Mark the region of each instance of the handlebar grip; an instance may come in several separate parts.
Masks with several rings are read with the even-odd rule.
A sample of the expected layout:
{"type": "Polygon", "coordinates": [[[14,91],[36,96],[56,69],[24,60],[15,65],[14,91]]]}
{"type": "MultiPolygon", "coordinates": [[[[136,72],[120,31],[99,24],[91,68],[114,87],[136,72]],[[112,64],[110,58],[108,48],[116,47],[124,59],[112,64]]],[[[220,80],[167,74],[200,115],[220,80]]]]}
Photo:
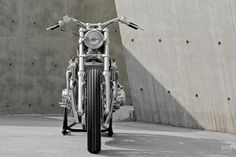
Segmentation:
{"type": "Polygon", "coordinates": [[[138,25],[134,23],[130,22],[129,23],[131,24],[138,27],[138,25]]]}
{"type": "Polygon", "coordinates": [[[47,30],[53,30],[59,27],[60,27],[59,23],[56,24],[47,28],[47,30]]]}
{"type": "Polygon", "coordinates": [[[128,25],[128,26],[136,30],[138,29],[138,27],[131,24],[128,25]]]}

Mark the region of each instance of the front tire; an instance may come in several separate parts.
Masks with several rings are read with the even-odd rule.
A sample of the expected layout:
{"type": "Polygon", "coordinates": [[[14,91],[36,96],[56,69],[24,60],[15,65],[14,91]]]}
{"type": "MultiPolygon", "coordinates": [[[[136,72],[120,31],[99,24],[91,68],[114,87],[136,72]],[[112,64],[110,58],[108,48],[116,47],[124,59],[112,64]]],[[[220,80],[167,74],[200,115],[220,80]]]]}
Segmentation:
{"type": "Polygon", "coordinates": [[[89,70],[87,76],[87,148],[90,153],[94,153],[95,154],[100,152],[101,148],[101,88],[101,75],[99,71],[95,69],[91,69],[93,70],[89,70]]]}

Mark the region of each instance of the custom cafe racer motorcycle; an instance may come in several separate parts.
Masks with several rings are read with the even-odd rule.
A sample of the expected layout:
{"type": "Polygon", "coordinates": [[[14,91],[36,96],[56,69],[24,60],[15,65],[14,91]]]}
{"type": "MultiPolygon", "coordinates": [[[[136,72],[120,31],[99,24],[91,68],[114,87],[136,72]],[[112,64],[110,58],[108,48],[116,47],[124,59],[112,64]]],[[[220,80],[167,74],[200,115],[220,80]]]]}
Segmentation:
{"type": "Polygon", "coordinates": [[[118,81],[118,71],[116,61],[109,56],[109,32],[107,27],[111,24],[116,22],[120,22],[136,30],[141,28],[137,25],[129,21],[124,17],[113,19],[103,23],[86,23],[66,15],[54,25],[47,28],[47,30],[53,30],[57,28],[65,29],[66,24],[72,22],[79,26],[79,34],[74,33],[79,37],[78,43],[77,56],[73,58],[69,61],[69,65],[66,71],[66,87],[62,92],[62,99],[59,105],[64,108],[64,117],[62,130],[62,134],[65,135],[71,132],[87,132],[87,148],[90,153],[99,153],[101,149],[101,132],[108,132],[109,137],[113,135],[112,123],[112,114],[121,106],[125,103],[125,93],[122,85],[118,81]],[[82,129],[71,128],[77,124],[82,124],[82,129]],[[73,122],[68,123],[68,112],[73,122]]]}

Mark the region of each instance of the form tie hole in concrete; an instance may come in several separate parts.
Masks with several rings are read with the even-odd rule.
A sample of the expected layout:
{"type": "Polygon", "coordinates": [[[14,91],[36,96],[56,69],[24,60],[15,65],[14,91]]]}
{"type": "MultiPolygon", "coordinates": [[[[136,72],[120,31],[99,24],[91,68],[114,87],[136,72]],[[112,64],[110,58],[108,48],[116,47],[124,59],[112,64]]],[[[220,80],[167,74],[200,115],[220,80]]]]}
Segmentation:
{"type": "Polygon", "coordinates": [[[134,42],[134,39],[132,37],[131,41],[134,42]]]}
{"type": "Polygon", "coordinates": [[[33,67],[34,63],[34,62],[32,62],[31,64],[33,67]]]}
{"type": "Polygon", "coordinates": [[[56,105],[53,104],[50,106],[54,107],[56,105]]]}
{"type": "Polygon", "coordinates": [[[171,92],[169,89],[168,91],[169,95],[171,92]]]}
{"type": "Polygon", "coordinates": [[[218,41],[218,45],[221,45],[221,41],[218,41]]]}
{"type": "Polygon", "coordinates": [[[143,91],[143,88],[140,88],[140,91],[143,91]]]}
{"type": "Polygon", "coordinates": [[[198,97],[200,96],[197,94],[195,94],[196,99],[198,97]]]}
{"type": "Polygon", "coordinates": [[[158,39],[159,43],[163,42],[162,41],[162,39],[158,39]]]}
{"type": "Polygon", "coordinates": [[[57,66],[55,63],[54,67],[56,68],[57,66]]]}
{"type": "Polygon", "coordinates": [[[12,63],[9,63],[9,66],[12,66],[12,63]]]}
{"type": "Polygon", "coordinates": [[[30,107],[33,105],[29,104],[27,105],[30,107]]]}
{"type": "Polygon", "coordinates": [[[11,105],[6,105],[7,108],[11,107],[9,106],[11,105]]]}
{"type": "Polygon", "coordinates": [[[229,97],[226,99],[229,101],[232,99],[229,97]]]}
{"type": "Polygon", "coordinates": [[[34,26],[36,23],[37,22],[33,22],[34,26]]]}
{"type": "Polygon", "coordinates": [[[13,20],[10,22],[14,23],[16,21],[13,20]]]}
{"type": "Polygon", "coordinates": [[[189,44],[189,40],[186,40],[186,44],[189,44]]]}

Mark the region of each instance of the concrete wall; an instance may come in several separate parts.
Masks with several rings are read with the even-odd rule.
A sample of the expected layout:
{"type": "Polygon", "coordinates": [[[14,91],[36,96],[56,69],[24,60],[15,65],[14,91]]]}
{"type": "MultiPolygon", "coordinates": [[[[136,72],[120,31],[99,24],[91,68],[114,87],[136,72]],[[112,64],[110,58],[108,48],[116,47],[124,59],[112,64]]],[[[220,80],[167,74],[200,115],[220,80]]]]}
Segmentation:
{"type": "Polygon", "coordinates": [[[236,89],[236,35],[235,31],[236,21],[236,1],[230,0],[168,0],[115,0],[118,16],[125,15],[132,21],[141,25],[145,31],[135,31],[123,25],[120,26],[126,61],[133,102],[137,118],[140,121],[167,124],[178,126],[190,127],[229,132],[236,132],[236,97],[235,93],[236,89]]]}
{"type": "MultiPolygon", "coordinates": [[[[58,103],[60,99],[62,89],[65,88],[65,71],[67,67],[69,59],[76,54],[77,38],[69,33],[57,31],[45,31],[46,27],[52,24],[67,14],[83,20],[89,22],[95,19],[100,20],[106,20],[116,16],[114,1],[104,0],[99,2],[95,1],[69,0],[0,0],[0,87],[1,92],[0,97],[0,114],[39,113],[62,113],[58,103]]],[[[125,84],[128,92],[128,84],[125,65],[123,60],[121,44],[118,26],[111,27],[111,31],[114,36],[111,41],[119,44],[112,44],[111,50],[113,56],[117,57],[121,71],[121,82],[125,84]]],[[[76,31],[72,25],[71,28],[76,31]]]]}

